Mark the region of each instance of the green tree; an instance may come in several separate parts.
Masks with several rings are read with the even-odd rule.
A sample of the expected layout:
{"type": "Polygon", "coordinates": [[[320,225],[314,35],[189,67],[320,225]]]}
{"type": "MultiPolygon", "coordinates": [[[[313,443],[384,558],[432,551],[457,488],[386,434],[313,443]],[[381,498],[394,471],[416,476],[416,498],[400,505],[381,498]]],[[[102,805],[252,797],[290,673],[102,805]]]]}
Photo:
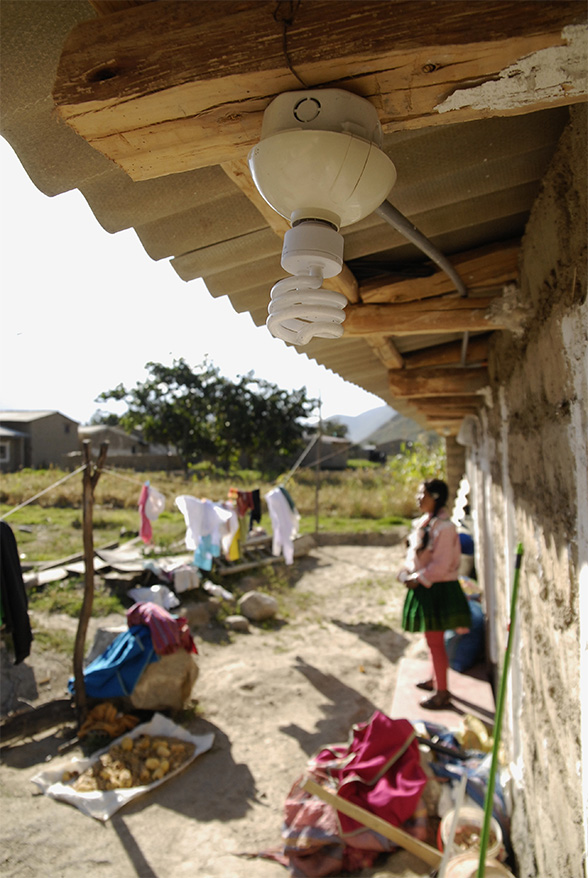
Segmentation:
{"type": "Polygon", "coordinates": [[[145,440],[173,445],[187,470],[189,464],[207,459],[214,461],[228,469],[245,457],[248,464],[263,469],[278,465],[298,451],[304,430],[303,420],[309,416],[316,403],[306,397],[306,388],[290,393],[249,373],[233,382],[223,376],[208,360],[193,370],[183,358],[168,366],[151,362],[146,365],[150,377],[130,390],[121,385],[100,395],[97,401],[116,400],[125,402],[129,408],[119,421],[125,429],[141,428],[145,440]]]}
{"type": "Polygon", "coordinates": [[[339,438],[346,438],[348,434],[348,429],[347,425],[343,424],[336,419],[330,419],[322,422],[321,429],[323,435],[339,438]]]}

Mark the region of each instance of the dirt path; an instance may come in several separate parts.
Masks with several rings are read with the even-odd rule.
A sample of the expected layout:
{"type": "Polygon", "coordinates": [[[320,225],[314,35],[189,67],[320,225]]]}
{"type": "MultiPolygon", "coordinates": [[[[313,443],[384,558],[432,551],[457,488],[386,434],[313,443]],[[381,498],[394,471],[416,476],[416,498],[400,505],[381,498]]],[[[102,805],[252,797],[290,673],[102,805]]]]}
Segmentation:
{"type": "MultiPolygon", "coordinates": [[[[56,752],[63,739],[56,730],[5,751],[0,768],[2,804],[2,855],[0,871],[7,878],[44,875],[74,878],[83,875],[113,878],[186,876],[204,878],[284,878],[288,873],[282,866],[266,860],[241,858],[235,854],[279,847],[285,797],[294,781],[304,772],[306,761],[320,746],[346,740],[352,723],[368,719],[377,707],[387,713],[391,705],[399,659],[404,655],[423,655],[421,640],[401,633],[397,624],[404,591],[393,576],[404,555],[401,543],[391,546],[322,546],[296,562],[294,581],[284,602],[279,625],[269,629],[254,626],[249,634],[232,634],[230,643],[218,643],[212,628],[195,631],[199,654],[200,675],[193,692],[199,712],[187,725],[192,733],[214,732],[214,746],[178,778],[130,804],[103,825],[72,807],[39,794],[30,780],[56,752]]],[[[36,675],[39,701],[61,697],[71,667],[56,657],[33,654],[27,665],[36,675]],[[51,689],[41,683],[49,674],[51,689]]],[[[401,851],[362,875],[429,875],[429,870],[417,859],[401,851]]]]}

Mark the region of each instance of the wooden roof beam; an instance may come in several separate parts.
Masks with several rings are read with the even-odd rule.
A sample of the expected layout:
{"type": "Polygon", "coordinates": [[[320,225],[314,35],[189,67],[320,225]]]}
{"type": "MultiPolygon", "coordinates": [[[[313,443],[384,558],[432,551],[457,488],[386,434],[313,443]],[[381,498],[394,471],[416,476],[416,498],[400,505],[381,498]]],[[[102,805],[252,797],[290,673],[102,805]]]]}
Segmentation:
{"type": "Polygon", "coordinates": [[[242,158],[259,139],[264,109],[275,95],[289,90],[326,85],[348,89],[374,102],[385,132],[463,121],[495,115],[514,115],[587,99],[582,51],[587,15],[585,0],[562,0],[556,3],[505,0],[485,1],[482,15],[478,5],[445,0],[441,19],[436,1],[320,0],[301,2],[287,31],[287,58],[284,52],[283,24],[275,19],[275,0],[226,0],[220,4],[204,0],[161,0],[81,22],[68,34],[59,63],[53,95],[59,114],[89,143],[124,169],[135,180],[143,180],[242,158]],[[544,89],[535,87],[543,69],[558,73],[544,89]]]}
{"type": "MultiPolygon", "coordinates": [[[[436,345],[413,352],[404,354],[404,364],[407,369],[430,366],[445,365],[457,365],[461,363],[462,347],[462,341],[457,341],[436,345]]],[[[481,363],[486,363],[488,358],[489,335],[472,336],[468,341],[466,355],[466,364],[481,363]]]]}
{"type": "MultiPolygon", "coordinates": [[[[516,279],[518,275],[518,260],[520,248],[520,241],[516,240],[498,244],[494,244],[471,251],[451,256],[451,263],[462,279],[469,292],[494,289],[516,279]]],[[[382,278],[375,278],[360,284],[359,294],[363,303],[396,303],[420,300],[446,294],[455,290],[455,286],[445,272],[438,270],[428,277],[422,277],[393,282],[382,278]]]]}
{"type": "Polygon", "coordinates": [[[375,335],[369,337],[367,341],[373,351],[387,369],[401,369],[404,365],[404,360],[393,341],[387,337],[375,335]]]}
{"type": "Polygon", "coordinates": [[[495,306],[491,307],[492,303],[500,302],[500,297],[462,297],[457,296],[399,304],[349,305],[345,310],[344,335],[351,337],[363,337],[387,335],[394,336],[464,332],[482,332],[507,328],[509,324],[508,312],[495,306]]]}
{"type": "Polygon", "coordinates": [[[423,368],[407,370],[391,370],[388,375],[389,388],[393,398],[410,400],[411,404],[418,405],[419,398],[469,396],[481,393],[488,383],[488,374],[486,368],[466,367],[440,367],[438,368],[423,368]]]}

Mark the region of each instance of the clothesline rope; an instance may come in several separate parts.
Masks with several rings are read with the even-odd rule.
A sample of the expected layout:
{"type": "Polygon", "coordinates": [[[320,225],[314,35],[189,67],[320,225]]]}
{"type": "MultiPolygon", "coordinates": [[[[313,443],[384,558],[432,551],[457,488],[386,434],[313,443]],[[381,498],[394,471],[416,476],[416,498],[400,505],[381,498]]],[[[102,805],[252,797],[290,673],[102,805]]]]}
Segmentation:
{"type": "Polygon", "coordinates": [[[29,499],[13,508],[3,514],[2,519],[4,519],[33,502],[54,488],[62,484],[74,476],[86,469],[86,464],[83,465],[51,485],[41,491],[29,499]]]}
{"type": "Polygon", "coordinates": [[[106,467],[102,467],[100,470],[101,473],[108,475],[114,476],[123,480],[128,481],[141,487],[145,484],[145,482],[122,474],[115,470],[110,469],[106,467]]]}

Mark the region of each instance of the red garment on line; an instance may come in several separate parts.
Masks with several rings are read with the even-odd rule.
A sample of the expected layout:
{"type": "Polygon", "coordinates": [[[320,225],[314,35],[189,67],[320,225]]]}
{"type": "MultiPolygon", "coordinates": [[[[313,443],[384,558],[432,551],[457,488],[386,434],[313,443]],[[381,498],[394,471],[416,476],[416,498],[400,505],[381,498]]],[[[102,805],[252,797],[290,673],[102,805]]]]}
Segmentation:
{"type": "Polygon", "coordinates": [[[149,544],[152,539],[152,526],[150,521],[145,512],[145,508],[149,495],[149,486],[145,483],[142,487],[138,503],[138,506],[140,514],[140,529],[139,534],[142,540],[145,544],[149,544]]]}

